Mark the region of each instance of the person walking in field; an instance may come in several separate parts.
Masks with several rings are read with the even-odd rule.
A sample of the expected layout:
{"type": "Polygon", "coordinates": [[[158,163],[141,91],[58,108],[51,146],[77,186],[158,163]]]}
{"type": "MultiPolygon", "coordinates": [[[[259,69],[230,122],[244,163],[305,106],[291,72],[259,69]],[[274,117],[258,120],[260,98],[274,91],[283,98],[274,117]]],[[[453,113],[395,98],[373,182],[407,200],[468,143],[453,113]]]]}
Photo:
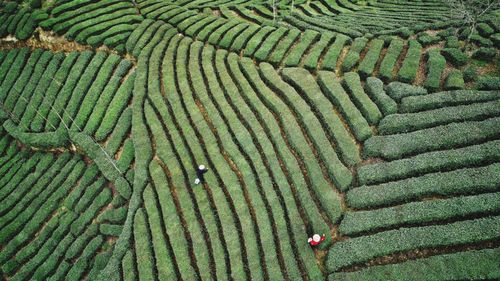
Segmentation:
{"type": "Polygon", "coordinates": [[[199,165],[196,171],[197,175],[197,178],[195,180],[195,184],[197,185],[201,183],[202,185],[205,181],[204,179],[204,175],[207,171],[208,173],[208,168],[207,168],[203,165],[199,165]]]}
{"type": "Polygon", "coordinates": [[[325,239],[325,235],[324,233],[321,237],[319,234],[314,234],[312,238],[308,238],[308,243],[312,246],[316,246],[322,243],[325,239]]]}

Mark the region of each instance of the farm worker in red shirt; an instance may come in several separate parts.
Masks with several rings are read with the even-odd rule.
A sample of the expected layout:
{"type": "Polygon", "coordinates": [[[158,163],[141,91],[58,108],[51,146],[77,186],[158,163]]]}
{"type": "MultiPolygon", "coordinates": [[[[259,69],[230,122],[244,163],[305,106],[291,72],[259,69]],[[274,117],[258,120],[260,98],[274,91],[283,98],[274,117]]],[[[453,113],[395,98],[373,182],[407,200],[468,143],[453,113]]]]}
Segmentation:
{"type": "Polygon", "coordinates": [[[314,234],[313,237],[308,239],[308,243],[312,246],[315,246],[321,244],[325,239],[325,235],[324,233],[321,237],[319,234],[314,234]]]}

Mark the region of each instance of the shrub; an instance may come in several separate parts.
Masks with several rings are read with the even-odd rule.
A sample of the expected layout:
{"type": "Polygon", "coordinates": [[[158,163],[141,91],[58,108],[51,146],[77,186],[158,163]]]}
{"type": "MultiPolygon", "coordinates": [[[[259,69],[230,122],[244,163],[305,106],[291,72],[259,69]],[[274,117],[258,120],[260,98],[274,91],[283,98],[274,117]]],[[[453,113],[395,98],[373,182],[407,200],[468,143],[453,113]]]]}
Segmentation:
{"type": "Polygon", "coordinates": [[[463,219],[471,216],[500,211],[500,204],[495,204],[500,198],[500,193],[493,193],[474,196],[452,198],[448,199],[418,202],[414,202],[394,207],[384,208],[371,211],[351,212],[347,212],[339,228],[340,233],[344,235],[354,235],[369,231],[380,229],[394,228],[402,225],[415,224],[449,220],[463,219]]]}
{"type": "Polygon", "coordinates": [[[440,42],[441,40],[441,38],[436,36],[432,36],[426,33],[423,33],[417,37],[418,42],[423,46],[425,47],[426,46],[432,45],[440,42]]]}
{"type": "Polygon", "coordinates": [[[366,81],[365,87],[368,95],[373,99],[384,115],[392,114],[397,112],[397,105],[386,93],[384,89],[384,84],[380,79],[373,77],[369,77],[366,81]]]}
{"type": "Polygon", "coordinates": [[[447,90],[454,90],[463,89],[465,84],[464,81],[463,76],[461,71],[459,70],[453,69],[448,75],[445,82],[444,87],[447,90]]]}
{"type": "Polygon", "coordinates": [[[460,48],[460,42],[457,36],[450,36],[446,38],[445,48],[460,48]]]}
{"type": "Polygon", "coordinates": [[[498,92],[489,91],[480,92],[472,90],[459,90],[457,91],[449,91],[436,93],[423,96],[408,97],[402,99],[400,109],[401,112],[415,112],[437,108],[448,106],[467,104],[474,102],[482,102],[494,100],[499,98],[498,92]]]}
{"type": "Polygon", "coordinates": [[[368,122],[368,123],[373,125],[378,123],[381,118],[382,118],[382,114],[376,105],[369,97],[365,92],[361,85],[360,78],[358,74],[354,72],[349,72],[344,75],[344,80],[343,82],[346,88],[352,99],[368,122]]]}
{"type": "Polygon", "coordinates": [[[468,59],[467,55],[458,49],[456,48],[445,48],[441,50],[441,53],[453,66],[458,67],[463,66],[467,63],[468,59]]]}
{"type": "Polygon", "coordinates": [[[407,83],[411,83],[415,80],[420,63],[420,61],[422,46],[415,40],[409,40],[409,48],[405,58],[401,67],[399,70],[397,77],[398,80],[407,83]]]}
{"type": "Polygon", "coordinates": [[[285,63],[285,66],[295,66],[299,65],[304,53],[306,52],[310,45],[314,44],[320,36],[318,32],[311,30],[307,30],[303,32],[299,42],[298,42],[284,59],[285,63]]]}
{"type": "Polygon", "coordinates": [[[478,24],[477,24],[476,28],[480,35],[484,37],[488,37],[492,34],[494,33],[494,29],[490,27],[487,23],[480,23],[478,24]]]}
{"type": "Polygon", "coordinates": [[[395,114],[387,117],[382,120],[379,126],[379,132],[382,134],[391,134],[418,130],[426,128],[454,122],[458,122],[470,120],[480,120],[488,117],[492,117],[496,115],[500,115],[500,104],[497,100],[489,102],[481,103],[475,103],[467,105],[463,105],[452,107],[446,107],[422,112],[407,114],[395,114]]]}
{"type": "Polygon", "coordinates": [[[493,129],[500,126],[500,118],[493,118],[483,121],[470,121],[459,123],[453,123],[445,125],[402,134],[383,136],[375,136],[369,139],[365,143],[364,152],[367,157],[383,157],[387,159],[398,159],[404,156],[446,148],[447,149],[459,146],[463,146],[490,139],[498,134],[498,130],[493,129]]]}
{"type": "Polygon", "coordinates": [[[385,80],[392,80],[393,76],[393,71],[396,64],[398,58],[400,54],[403,49],[404,41],[400,39],[395,39],[391,41],[391,42],[387,50],[387,52],[379,67],[379,77],[385,80]]]}
{"type": "Polygon", "coordinates": [[[481,47],[473,53],[472,57],[481,60],[491,60],[495,58],[497,52],[495,48],[489,48],[481,47]]]}
{"type": "Polygon", "coordinates": [[[320,71],[318,77],[318,83],[325,94],[336,107],[340,109],[342,113],[348,122],[354,134],[359,141],[364,141],[372,135],[372,131],[367,122],[351,100],[338,81],[333,72],[320,71]]]}
{"type": "Polygon", "coordinates": [[[30,6],[33,8],[41,8],[42,5],[42,1],[40,0],[30,0],[30,6]]]}
{"type": "Polygon", "coordinates": [[[363,37],[355,38],[354,43],[353,43],[342,64],[342,71],[345,72],[349,71],[357,64],[359,59],[360,53],[365,47],[369,40],[363,37]]]}
{"type": "Polygon", "coordinates": [[[334,43],[331,45],[326,53],[323,58],[322,68],[328,70],[335,70],[336,68],[338,58],[344,46],[349,43],[351,39],[349,37],[342,35],[338,34],[336,38],[334,43]]]}
{"type": "Polygon", "coordinates": [[[352,189],[347,193],[346,197],[348,205],[352,208],[370,208],[393,205],[412,201],[427,197],[438,196],[445,196],[449,197],[453,196],[471,194],[495,192],[500,182],[500,163],[495,163],[490,165],[477,168],[467,168],[445,172],[441,172],[426,174],[422,176],[405,179],[376,185],[364,186],[352,189]]]}
{"type": "Polygon", "coordinates": [[[363,60],[360,64],[358,70],[361,76],[364,77],[371,75],[379,58],[381,50],[382,50],[384,43],[385,42],[379,39],[375,39],[373,40],[372,40],[367,53],[366,54],[363,60]]]}
{"type": "Polygon", "coordinates": [[[494,44],[494,45],[496,48],[500,48],[500,33],[495,33],[495,34],[490,37],[490,38],[494,44]]]}
{"type": "Polygon", "coordinates": [[[471,250],[464,252],[460,252],[433,256],[412,260],[408,260],[400,263],[368,267],[354,272],[342,272],[334,273],[329,276],[329,281],[338,280],[401,280],[405,279],[418,280],[478,280],[490,275],[493,279],[499,275],[491,274],[491,269],[496,266],[496,262],[500,257],[500,250],[496,249],[471,250]]]}
{"type": "Polygon", "coordinates": [[[426,64],[427,71],[426,80],[424,84],[425,87],[432,91],[439,89],[441,81],[441,77],[444,70],[446,66],[446,59],[442,56],[438,50],[433,50],[428,52],[427,66],[426,64]]]}
{"type": "Polygon", "coordinates": [[[427,173],[452,170],[474,165],[482,165],[492,163],[500,160],[500,141],[496,140],[482,144],[455,149],[441,151],[437,151],[420,154],[412,157],[389,162],[385,162],[362,166],[357,171],[358,179],[360,185],[368,185],[384,183],[421,175],[427,173]]]}
{"type": "Polygon", "coordinates": [[[482,76],[478,78],[477,85],[476,85],[478,89],[483,90],[500,90],[500,77],[484,76],[482,76]]]}
{"type": "Polygon", "coordinates": [[[427,90],[425,88],[418,86],[416,86],[409,84],[399,82],[395,81],[397,82],[392,82],[388,84],[386,90],[388,95],[392,98],[397,101],[399,101],[403,98],[410,96],[425,95],[427,94],[427,90]]]}
{"type": "Polygon", "coordinates": [[[8,14],[12,14],[17,10],[18,6],[18,4],[14,2],[7,2],[4,7],[4,12],[8,14]]]}
{"type": "Polygon", "coordinates": [[[493,46],[493,42],[490,40],[481,36],[478,34],[474,34],[470,37],[470,41],[474,43],[479,46],[488,47],[489,47],[493,46]]]}
{"type": "Polygon", "coordinates": [[[463,73],[465,83],[466,82],[472,82],[477,80],[478,76],[477,69],[476,67],[471,65],[465,69],[463,73]]]}

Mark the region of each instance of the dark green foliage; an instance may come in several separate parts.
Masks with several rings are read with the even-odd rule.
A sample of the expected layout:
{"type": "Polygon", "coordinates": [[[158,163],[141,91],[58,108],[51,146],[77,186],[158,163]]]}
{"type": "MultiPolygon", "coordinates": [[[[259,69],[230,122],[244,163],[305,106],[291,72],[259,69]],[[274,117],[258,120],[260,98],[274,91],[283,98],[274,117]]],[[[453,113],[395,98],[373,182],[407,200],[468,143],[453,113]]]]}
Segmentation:
{"type": "Polygon", "coordinates": [[[424,85],[428,90],[434,91],[440,88],[441,78],[443,72],[446,66],[446,59],[441,55],[439,51],[435,50],[428,52],[428,56],[426,68],[426,80],[424,85]]]}
{"type": "Polygon", "coordinates": [[[446,48],[441,50],[441,54],[453,65],[456,67],[465,66],[463,65],[467,64],[468,59],[467,55],[457,48],[446,48]]]}
{"type": "MultiPolygon", "coordinates": [[[[120,207],[116,209],[109,209],[103,212],[98,218],[98,222],[106,222],[119,224],[117,223],[123,223],[127,215],[127,208],[125,207],[120,207]]],[[[116,196],[113,200],[112,204],[114,205],[113,202],[116,202],[115,201],[116,196]]]]}
{"type": "Polygon", "coordinates": [[[397,105],[395,101],[390,97],[386,93],[384,89],[384,84],[380,79],[373,77],[369,77],[366,81],[365,88],[367,93],[370,97],[377,105],[383,114],[383,115],[387,115],[392,114],[397,112],[397,105]]]}
{"type": "Polygon", "coordinates": [[[441,38],[436,36],[432,36],[426,33],[421,33],[417,38],[418,42],[423,46],[425,47],[431,45],[439,43],[441,40],[441,38]]]}
{"type": "Polygon", "coordinates": [[[359,37],[361,38],[356,38],[350,48],[349,51],[345,57],[343,62],[341,68],[343,72],[347,72],[349,71],[354,67],[355,67],[358,62],[360,57],[360,53],[365,47],[368,42],[368,39],[363,37],[359,37]]]}
{"type": "Polygon", "coordinates": [[[122,226],[121,225],[105,224],[100,224],[99,229],[100,233],[104,235],[111,236],[118,236],[120,235],[122,230],[122,226]]]}
{"type": "Polygon", "coordinates": [[[41,8],[42,5],[42,1],[40,0],[30,0],[30,4],[32,8],[41,8]]]}
{"type": "Polygon", "coordinates": [[[415,40],[409,40],[409,47],[406,56],[400,69],[399,70],[397,77],[398,80],[407,83],[411,83],[415,80],[420,63],[420,61],[422,46],[415,40]]]}
{"type": "Polygon", "coordinates": [[[465,167],[467,166],[488,164],[500,160],[500,141],[497,140],[477,145],[469,146],[462,148],[424,153],[413,157],[392,161],[363,166],[358,169],[358,178],[360,185],[365,185],[383,183],[420,175],[426,173],[443,171],[465,167]]]}
{"type": "Polygon", "coordinates": [[[477,69],[476,67],[471,65],[465,69],[463,73],[464,81],[467,82],[472,82],[477,80],[478,76],[477,69]]]}
{"type": "Polygon", "coordinates": [[[487,23],[481,23],[477,24],[476,28],[480,35],[484,37],[488,37],[495,32],[493,28],[488,25],[487,23]]]}
{"type": "Polygon", "coordinates": [[[480,76],[477,82],[477,83],[476,87],[481,90],[500,90],[500,77],[486,76],[480,76]]]}
{"type": "Polygon", "coordinates": [[[500,48],[500,33],[497,33],[493,34],[490,38],[494,44],[494,45],[496,48],[500,48]]]}
{"type": "Polygon", "coordinates": [[[136,253],[137,265],[140,279],[147,280],[153,280],[154,273],[153,272],[153,267],[154,267],[152,258],[153,254],[151,247],[151,239],[150,234],[147,228],[147,224],[143,209],[139,209],[136,213],[134,221],[134,233],[136,253]]]}
{"type": "Polygon", "coordinates": [[[4,7],[4,11],[8,14],[12,14],[17,10],[18,6],[19,5],[15,2],[7,2],[4,7]]]}
{"type": "Polygon", "coordinates": [[[463,89],[465,84],[464,81],[462,72],[459,70],[455,70],[455,69],[451,71],[450,72],[447,77],[444,85],[444,89],[449,90],[454,90],[463,89]]]}
{"type": "Polygon", "coordinates": [[[93,141],[91,137],[83,133],[70,131],[70,137],[73,143],[74,143],[83,149],[88,156],[93,159],[103,174],[108,180],[113,181],[120,177],[122,172],[118,170],[114,159],[110,155],[103,151],[101,147],[93,141]]]}
{"type": "Polygon", "coordinates": [[[480,120],[489,117],[500,115],[500,103],[498,100],[482,103],[475,103],[467,105],[461,105],[453,107],[448,107],[421,112],[416,113],[396,114],[388,116],[381,121],[379,127],[379,132],[382,134],[391,134],[418,130],[420,129],[456,122],[471,120],[480,120]]]}
{"type": "Polygon", "coordinates": [[[403,49],[404,41],[399,39],[393,39],[388,47],[387,52],[385,56],[380,65],[379,72],[379,77],[385,80],[391,80],[393,76],[393,71],[398,58],[400,54],[403,49]]]}
{"type": "Polygon", "coordinates": [[[346,44],[350,42],[351,39],[349,37],[341,35],[338,35],[336,38],[334,43],[330,46],[323,59],[322,68],[326,70],[335,70],[336,68],[338,58],[340,55],[343,48],[346,44]]]}
{"type": "Polygon", "coordinates": [[[365,155],[369,157],[382,157],[388,159],[398,159],[404,156],[441,149],[467,145],[497,137],[500,133],[497,129],[500,124],[500,118],[496,117],[482,121],[471,121],[460,123],[453,123],[445,125],[403,134],[383,136],[375,136],[369,139],[365,143],[365,155]]]}
{"type": "Polygon", "coordinates": [[[489,61],[495,58],[497,50],[494,48],[485,48],[483,47],[478,49],[473,53],[472,57],[476,59],[489,61]]]}
{"type": "Polygon", "coordinates": [[[369,124],[377,124],[380,119],[382,118],[382,114],[375,103],[373,102],[365,92],[361,85],[360,78],[358,74],[354,72],[349,72],[344,75],[344,84],[346,89],[350,95],[353,101],[360,110],[364,117],[365,117],[369,124]]]}
{"type": "Polygon", "coordinates": [[[460,48],[460,42],[457,36],[450,36],[446,38],[445,48],[460,48]]]}
{"type": "Polygon", "coordinates": [[[490,91],[492,92],[485,91],[463,90],[458,91],[453,91],[441,92],[424,96],[407,97],[402,99],[400,108],[401,112],[415,112],[448,106],[467,104],[474,102],[481,102],[495,100],[500,98],[499,92],[490,91]]]}
{"type": "Polygon", "coordinates": [[[379,59],[380,53],[383,47],[384,43],[383,41],[378,39],[373,39],[375,40],[372,40],[368,48],[369,48],[363,60],[359,65],[358,69],[359,73],[362,77],[366,77],[370,75],[374,70],[376,64],[379,59]]]}
{"type": "Polygon", "coordinates": [[[354,235],[365,232],[380,229],[395,228],[401,225],[416,224],[420,224],[429,222],[444,221],[454,219],[466,218],[472,216],[476,216],[492,212],[494,213],[500,211],[500,204],[496,204],[500,198],[500,193],[489,193],[475,196],[459,197],[448,199],[418,202],[414,202],[402,205],[396,207],[384,208],[371,211],[349,212],[346,214],[339,228],[340,233],[344,235],[354,235]]]}
{"type": "Polygon", "coordinates": [[[338,81],[333,72],[320,71],[318,77],[318,82],[322,90],[332,103],[340,109],[351,127],[356,137],[359,141],[363,141],[370,137],[372,134],[371,130],[367,122],[351,100],[338,81]]]}
{"type": "Polygon", "coordinates": [[[387,86],[386,90],[388,95],[395,100],[398,101],[406,97],[413,96],[426,95],[428,91],[424,88],[419,86],[412,86],[414,85],[398,82],[392,82],[387,86]]]}
{"type": "Polygon", "coordinates": [[[500,217],[496,216],[473,220],[456,222],[451,224],[409,228],[403,228],[361,237],[348,239],[335,244],[330,250],[327,260],[327,268],[331,271],[335,271],[350,265],[367,261],[373,258],[399,252],[422,248],[439,247],[464,244],[498,239],[500,235],[498,231],[500,227],[500,217]],[[390,241],[393,243],[386,243],[390,241]]]}
{"type": "Polygon", "coordinates": [[[493,249],[473,250],[434,256],[413,260],[409,260],[401,263],[384,265],[368,267],[358,271],[333,273],[329,277],[329,281],[382,280],[400,280],[404,279],[419,280],[479,280],[485,278],[493,280],[499,278],[499,273],[491,270],[497,266],[497,262],[500,258],[500,248],[493,249]]]}
{"type": "Polygon", "coordinates": [[[470,37],[470,41],[474,43],[479,46],[485,47],[489,47],[493,46],[493,43],[490,39],[486,38],[483,37],[478,34],[474,34],[470,37]]]}

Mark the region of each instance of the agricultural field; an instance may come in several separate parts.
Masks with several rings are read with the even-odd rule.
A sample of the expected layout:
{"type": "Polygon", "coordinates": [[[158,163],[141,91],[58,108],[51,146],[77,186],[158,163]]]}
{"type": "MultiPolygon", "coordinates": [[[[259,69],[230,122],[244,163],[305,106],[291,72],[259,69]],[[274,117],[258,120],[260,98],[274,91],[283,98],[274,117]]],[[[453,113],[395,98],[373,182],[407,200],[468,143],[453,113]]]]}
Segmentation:
{"type": "Polygon", "coordinates": [[[0,0],[0,280],[185,280],[500,280],[500,4],[498,0],[469,0],[470,7],[455,0],[0,0]],[[201,184],[195,184],[198,165],[209,168],[201,184]],[[307,242],[315,234],[325,234],[325,241],[314,247],[307,242]]]}

